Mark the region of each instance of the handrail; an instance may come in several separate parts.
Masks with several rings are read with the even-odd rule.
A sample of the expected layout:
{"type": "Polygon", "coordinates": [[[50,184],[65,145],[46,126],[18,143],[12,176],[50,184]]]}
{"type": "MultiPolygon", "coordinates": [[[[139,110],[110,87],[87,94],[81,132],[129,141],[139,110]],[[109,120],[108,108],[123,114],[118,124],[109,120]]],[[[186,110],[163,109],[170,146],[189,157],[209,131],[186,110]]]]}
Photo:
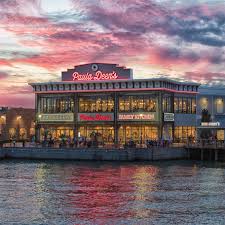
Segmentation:
{"type": "Polygon", "coordinates": [[[207,139],[200,139],[196,140],[192,142],[187,141],[186,148],[206,148],[204,149],[212,148],[216,148],[214,149],[221,148],[225,148],[225,144],[224,140],[207,139]]]}

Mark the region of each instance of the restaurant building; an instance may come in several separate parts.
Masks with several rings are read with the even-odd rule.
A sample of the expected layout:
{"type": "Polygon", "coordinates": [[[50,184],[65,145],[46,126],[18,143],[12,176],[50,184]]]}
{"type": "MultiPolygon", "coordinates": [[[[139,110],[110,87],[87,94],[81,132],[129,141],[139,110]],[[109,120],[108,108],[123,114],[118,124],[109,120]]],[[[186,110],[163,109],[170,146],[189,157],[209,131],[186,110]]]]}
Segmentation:
{"type": "Polygon", "coordinates": [[[110,143],[123,144],[132,139],[137,143],[145,143],[146,140],[172,140],[176,142],[184,142],[190,137],[195,137],[196,133],[196,95],[198,91],[199,84],[191,82],[180,82],[164,78],[137,79],[133,79],[133,74],[132,70],[115,64],[95,63],[89,64],[79,65],[62,73],[62,80],[59,82],[31,83],[35,94],[36,120],[36,132],[37,140],[42,140],[48,135],[57,139],[62,135],[70,136],[70,138],[79,137],[89,138],[94,134],[98,134],[104,143],[110,143]]]}

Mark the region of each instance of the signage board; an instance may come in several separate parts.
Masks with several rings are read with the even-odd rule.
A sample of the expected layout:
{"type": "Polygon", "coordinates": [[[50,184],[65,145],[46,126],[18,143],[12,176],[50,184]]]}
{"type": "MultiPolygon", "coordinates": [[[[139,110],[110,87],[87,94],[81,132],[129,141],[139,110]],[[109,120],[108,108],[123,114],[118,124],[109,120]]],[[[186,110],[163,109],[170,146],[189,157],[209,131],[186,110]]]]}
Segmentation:
{"type": "Polygon", "coordinates": [[[73,122],[74,120],[74,114],[72,113],[58,113],[56,114],[39,114],[38,117],[38,121],[41,122],[73,122]]]}
{"type": "Polygon", "coordinates": [[[124,67],[121,67],[115,64],[98,63],[94,63],[92,64],[87,64],[75,66],[74,69],[68,69],[67,71],[63,72],[62,73],[62,81],[71,81],[78,82],[87,81],[85,82],[94,81],[99,81],[116,80],[127,79],[125,80],[132,79],[133,74],[132,70],[124,67]]]}
{"type": "Polygon", "coordinates": [[[201,126],[208,127],[219,127],[220,126],[220,122],[201,122],[201,126]]]}
{"type": "Polygon", "coordinates": [[[112,113],[78,113],[78,121],[114,121],[114,114],[112,113]]]}
{"type": "Polygon", "coordinates": [[[156,113],[119,113],[118,116],[118,120],[121,121],[156,121],[157,119],[156,113]]]}
{"type": "Polygon", "coordinates": [[[164,113],[164,121],[167,122],[174,122],[174,113],[164,113]]]}

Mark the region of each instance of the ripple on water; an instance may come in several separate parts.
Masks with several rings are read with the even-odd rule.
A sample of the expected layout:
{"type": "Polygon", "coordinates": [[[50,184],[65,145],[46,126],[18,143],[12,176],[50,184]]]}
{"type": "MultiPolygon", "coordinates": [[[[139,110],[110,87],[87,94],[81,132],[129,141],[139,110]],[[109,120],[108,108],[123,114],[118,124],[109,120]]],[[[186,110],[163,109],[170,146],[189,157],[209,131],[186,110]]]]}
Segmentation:
{"type": "Polygon", "coordinates": [[[203,165],[199,163],[178,161],[158,163],[117,163],[89,162],[35,161],[1,161],[0,168],[0,212],[1,224],[220,224],[225,222],[225,176],[223,164],[207,164],[203,165]]]}

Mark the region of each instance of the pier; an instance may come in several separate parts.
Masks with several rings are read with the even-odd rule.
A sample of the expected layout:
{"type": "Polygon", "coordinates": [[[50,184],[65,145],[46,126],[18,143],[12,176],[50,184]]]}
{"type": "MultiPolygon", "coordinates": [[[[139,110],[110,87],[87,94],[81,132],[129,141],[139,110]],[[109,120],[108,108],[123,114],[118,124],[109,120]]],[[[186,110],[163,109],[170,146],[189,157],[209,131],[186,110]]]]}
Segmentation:
{"type": "Polygon", "coordinates": [[[188,159],[203,160],[221,161],[225,161],[225,145],[223,141],[214,141],[203,140],[193,143],[188,143],[186,147],[185,147],[187,151],[188,157],[188,159]]]}

